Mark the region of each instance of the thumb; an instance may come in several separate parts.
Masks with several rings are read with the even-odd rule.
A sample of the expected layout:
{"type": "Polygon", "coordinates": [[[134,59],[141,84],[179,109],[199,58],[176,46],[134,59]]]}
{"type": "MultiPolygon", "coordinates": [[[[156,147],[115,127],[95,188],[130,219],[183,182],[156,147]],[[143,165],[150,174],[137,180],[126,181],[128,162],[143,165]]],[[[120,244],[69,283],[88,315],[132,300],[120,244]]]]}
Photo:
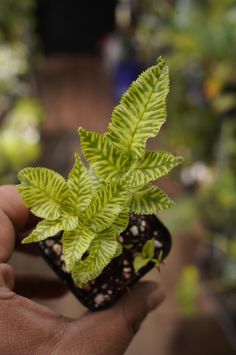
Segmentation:
{"type": "Polygon", "coordinates": [[[164,293],[159,288],[157,283],[151,282],[141,282],[132,287],[131,291],[127,294],[114,306],[110,310],[99,312],[95,315],[90,315],[94,322],[96,316],[100,318],[96,323],[101,334],[100,337],[95,337],[102,339],[102,343],[100,347],[97,340],[96,350],[93,354],[105,354],[121,355],[123,354],[148,313],[155,309],[164,299],[164,293]],[[104,340],[104,334],[106,335],[104,340]]]}
{"type": "Polygon", "coordinates": [[[141,282],[134,286],[129,293],[124,296],[113,308],[111,311],[113,317],[119,317],[122,325],[122,331],[125,332],[126,330],[127,346],[133,337],[140,327],[143,321],[149,313],[159,306],[165,297],[164,293],[159,287],[157,283],[153,282],[141,282]]]}
{"type": "Polygon", "coordinates": [[[128,329],[131,339],[138,330],[141,324],[148,314],[160,305],[164,299],[165,295],[163,291],[159,288],[158,283],[149,281],[150,282],[141,282],[134,286],[129,293],[124,296],[113,308],[111,312],[116,316],[123,317],[123,321],[127,324],[125,324],[128,329]]]}

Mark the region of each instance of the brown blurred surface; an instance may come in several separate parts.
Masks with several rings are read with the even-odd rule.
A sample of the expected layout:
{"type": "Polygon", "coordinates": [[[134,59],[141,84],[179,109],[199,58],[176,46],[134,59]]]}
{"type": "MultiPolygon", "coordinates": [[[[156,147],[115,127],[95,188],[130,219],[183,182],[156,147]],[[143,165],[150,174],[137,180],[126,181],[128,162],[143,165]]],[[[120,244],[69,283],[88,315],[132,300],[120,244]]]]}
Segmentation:
{"type": "MultiPolygon", "coordinates": [[[[46,113],[46,121],[44,127],[45,140],[47,149],[42,160],[42,164],[47,160],[47,156],[52,156],[49,165],[54,164],[53,168],[57,167],[60,172],[67,170],[74,152],[79,147],[75,133],[78,126],[101,132],[105,130],[111,114],[112,108],[111,85],[99,58],[85,56],[83,57],[59,57],[48,60],[39,72],[39,94],[46,113]],[[58,156],[60,163],[54,163],[58,156]],[[66,154],[72,155],[68,158],[66,154]],[[55,138],[56,134],[60,138],[55,138]],[[63,163],[68,160],[68,164],[63,163]]],[[[199,354],[204,355],[230,355],[234,353],[231,349],[225,336],[212,315],[204,296],[201,296],[199,315],[193,319],[185,319],[181,316],[176,299],[175,289],[183,266],[193,260],[199,243],[190,236],[173,235],[173,250],[159,273],[153,270],[145,278],[158,281],[167,294],[167,298],[163,305],[146,319],[125,355],[191,355],[199,354]]],[[[59,300],[45,301],[41,302],[48,305],[62,314],[73,317],[79,317],[85,310],[72,295],[68,294],[59,300]]],[[[25,271],[31,270],[38,273],[53,274],[43,260],[22,256],[22,254],[15,254],[11,262],[18,270],[25,271]]]]}
{"type": "Polygon", "coordinates": [[[48,59],[39,71],[38,78],[39,95],[46,113],[45,130],[53,132],[62,130],[64,131],[75,132],[79,126],[83,126],[84,128],[100,132],[104,131],[111,115],[112,107],[112,101],[111,84],[104,68],[101,57],[85,55],[69,57],[71,56],[52,57],[48,59]]]}

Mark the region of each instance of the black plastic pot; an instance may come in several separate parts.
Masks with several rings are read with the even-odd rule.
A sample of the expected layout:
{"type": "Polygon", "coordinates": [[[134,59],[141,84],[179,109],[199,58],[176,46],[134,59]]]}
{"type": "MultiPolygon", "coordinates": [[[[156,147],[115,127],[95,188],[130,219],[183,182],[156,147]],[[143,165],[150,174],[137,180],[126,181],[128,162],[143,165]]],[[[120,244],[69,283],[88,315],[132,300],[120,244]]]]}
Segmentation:
{"type": "Polygon", "coordinates": [[[162,260],[167,256],[171,248],[171,236],[166,228],[155,215],[141,216],[131,215],[129,224],[126,230],[120,235],[120,241],[123,246],[123,251],[121,255],[114,259],[103,271],[101,275],[94,280],[90,282],[83,288],[78,287],[73,281],[71,274],[67,271],[62,252],[62,248],[60,240],[62,234],[59,234],[55,237],[48,239],[39,243],[39,248],[44,258],[51,267],[83,305],[92,311],[101,310],[110,306],[124,294],[128,291],[131,286],[135,283],[151,269],[154,267],[154,263],[150,262],[136,273],[133,267],[133,261],[137,253],[141,251],[143,246],[147,240],[155,238],[155,250],[156,258],[162,250],[162,260]]]}

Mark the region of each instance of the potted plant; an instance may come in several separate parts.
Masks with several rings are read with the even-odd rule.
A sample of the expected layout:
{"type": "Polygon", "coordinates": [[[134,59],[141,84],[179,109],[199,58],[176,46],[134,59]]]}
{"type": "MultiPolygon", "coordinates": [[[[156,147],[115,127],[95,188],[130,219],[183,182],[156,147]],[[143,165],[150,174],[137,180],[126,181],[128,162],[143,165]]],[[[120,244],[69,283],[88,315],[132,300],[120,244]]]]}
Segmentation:
{"type": "Polygon", "coordinates": [[[167,173],[183,161],[182,157],[175,156],[166,152],[147,151],[146,144],[148,138],[156,136],[166,119],[166,98],[169,88],[168,68],[161,57],[156,65],[145,71],[131,86],[112,113],[112,119],[105,134],[100,134],[79,128],[79,135],[84,156],[89,164],[85,166],[77,153],[75,157],[75,162],[67,180],[52,170],[44,168],[25,168],[19,172],[18,177],[21,182],[18,188],[23,200],[32,213],[42,219],[29,236],[24,239],[23,243],[39,242],[39,246],[46,260],[80,300],[85,305],[91,310],[101,309],[108,306],[123,294],[135,282],[152,267],[158,267],[170,249],[170,236],[167,230],[155,216],[154,212],[173,206],[173,201],[152,182],[167,173]]]}

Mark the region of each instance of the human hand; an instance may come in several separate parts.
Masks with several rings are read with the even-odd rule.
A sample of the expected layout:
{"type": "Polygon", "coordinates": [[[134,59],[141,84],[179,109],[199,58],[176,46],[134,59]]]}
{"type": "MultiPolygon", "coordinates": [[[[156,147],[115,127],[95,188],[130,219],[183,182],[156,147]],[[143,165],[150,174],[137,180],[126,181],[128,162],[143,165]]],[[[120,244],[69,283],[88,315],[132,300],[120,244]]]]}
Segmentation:
{"type": "MultiPolygon", "coordinates": [[[[33,283],[32,277],[25,277],[18,282],[11,266],[6,264],[14,250],[15,246],[23,252],[23,248],[19,242],[19,234],[31,227],[34,222],[30,213],[24,206],[15,186],[1,186],[0,191],[0,355],[34,355],[55,354],[104,355],[120,355],[124,353],[141,324],[149,312],[156,308],[162,301],[164,297],[163,293],[155,282],[142,282],[134,286],[130,292],[108,310],[93,313],[87,312],[78,319],[71,319],[60,315],[46,307],[36,303],[29,299],[16,293],[17,291],[32,296],[36,296],[35,291],[39,291],[38,296],[51,296],[51,289],[55,289],[53,295],[60,295],[62,290],[55,281],[51,282],[42,278],[33,283]],[[22,281],[25,291],[22,290],[22,281]],[[33,288],[33,284],[39,287],[33,288]]],[[[32,250],[27,245],[27,251],[32,250]]]]}

